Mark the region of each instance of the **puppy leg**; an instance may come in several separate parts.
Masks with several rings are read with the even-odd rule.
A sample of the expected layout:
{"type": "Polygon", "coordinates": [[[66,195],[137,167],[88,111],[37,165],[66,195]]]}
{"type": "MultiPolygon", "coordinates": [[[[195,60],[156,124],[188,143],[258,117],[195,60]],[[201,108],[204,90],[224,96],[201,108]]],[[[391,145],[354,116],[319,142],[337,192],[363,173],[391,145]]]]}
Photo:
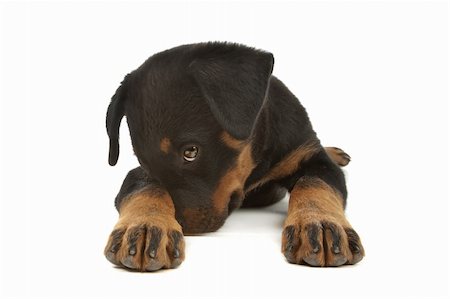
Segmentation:
{"type": "Polygon", "coordinates": [[[287,192],[287,190],[278,184],[272,183],[268,183],[264,185],[247,193],[243,202],[242,205],[243,208],[262,207],[268,206],[274,204],[278,202],[284,198],[287,192]]]}
{"type": "Polygon", "coordinates": [[[346,194],[345,181],[343,174],[339,167],[331,161],[323,148],[309,160],[301,164],[296,181],[291,191],[287,217],[285,221],[282,239],[282,251],[290,263],[303,264],[314,266],[339,266],[345,264],[356,264],[364,257],[364,250],[357,233],[353,229],[344,214],[346,194]]]}
{"type": "Polygon", "coordinates": [[[325,147],[325,150],[330,158],[334,162],[338,165],[342,167],[348,165],[351,160],[351,157],[345,152],[341,149],[336,147],[325,147]]]}
{"type": "Polygon", "coordinates": [[[119,212],[119,219],[110,236],[104,251],[106,258],[112,263],[119,266],[140,271],[155,271],[162,268],[176,268],[184,259],[184,243],[181,225],[175,220],[175,209],[171,198],[167,191],[146,176],[141,168],[137,168],[129,172],[116,199],[116,206],[119,212]]]}

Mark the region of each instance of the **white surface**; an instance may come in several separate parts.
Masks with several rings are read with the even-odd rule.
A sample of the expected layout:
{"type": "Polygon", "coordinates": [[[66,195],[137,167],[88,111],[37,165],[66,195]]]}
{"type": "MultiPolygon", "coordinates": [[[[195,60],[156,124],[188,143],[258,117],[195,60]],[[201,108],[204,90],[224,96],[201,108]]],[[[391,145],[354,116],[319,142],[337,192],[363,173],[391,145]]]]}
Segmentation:
{"type": "Polygon", "coordinates": [[[106,3],[1,3],[1,59],[0,122],[1,126],[0,261],[0,297],[5,298],[135,298],[270,298],[348,297],[441,298],[449,296],[448,116],[448,4],[444,2],[328,2],[282,3],[278,1],[260,4],[256,2],[214,3],[106,3]],[[241,42],[273,52],[276,59],[274,73],[302,100],[323,143],[343,147],[354,158],[347,171],[349,194],[347,216],[364,241],[367,256],[358,266],[333,269],[319,269],[287,264],[280,251],[281,227],[287,200],[270,209],[235,212],[217,233],[187,238],[186,260],[179,269],[154,273],[132,273],[114,268],[102,255],[103,247],[117,218],[113,199],[127,171],[136,165],[125,125],[121,133],[121,156],[115,169],[107,165],[108,142],[104,126],[108,101],[125,74],[139,65],[151,54],[180,44],[210,40],[227,40],[241,42]]]}

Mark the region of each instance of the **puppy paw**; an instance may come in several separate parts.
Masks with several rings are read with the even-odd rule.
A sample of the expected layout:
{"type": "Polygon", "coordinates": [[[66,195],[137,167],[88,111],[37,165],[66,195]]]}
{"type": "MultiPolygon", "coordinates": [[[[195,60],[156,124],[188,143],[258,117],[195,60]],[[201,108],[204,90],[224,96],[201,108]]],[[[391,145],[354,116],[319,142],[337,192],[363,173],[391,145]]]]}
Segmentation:
{"type": "Polygon", "coordinates": [[[338,165],[342,167],[348,165],[351,160],[351,157],[345,152],[341,149],[336,147],[326,147],[325,149],[329,157],[338,165]]]}
{"type": "Polygon", "coordinates": [[[346,264],[355,264],[362,260],[364,256],[364,249],[358,235],[348,224],[328,219],[326,220],[312,219],[308,217],[304,217],[307,221],[298,220],[290,223],[285,226],[282,236],[282,250],[288,262],[296,264],[303,264],[322,267],[329,266],[340,266],[346,264]]]}
{"type": "Polygon", "coordinates": [[[154,217],[139,217],[138,221],[119,221],[109,238],[104,253],[107,259],[113,264],[130,269],[141,271],[155,271],[164,268],[175,268],[181,264],[184,259],[184,250],[185,246],[181,226],[174,220],[159,219],[154,217]]]}

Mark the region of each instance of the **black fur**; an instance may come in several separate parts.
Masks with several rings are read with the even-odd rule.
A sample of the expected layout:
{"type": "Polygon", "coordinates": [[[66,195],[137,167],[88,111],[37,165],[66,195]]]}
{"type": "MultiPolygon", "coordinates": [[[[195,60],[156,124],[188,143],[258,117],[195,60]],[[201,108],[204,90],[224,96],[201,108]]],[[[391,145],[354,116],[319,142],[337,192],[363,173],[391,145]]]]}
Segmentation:
{"type": "Polygon", "coordinates": [[[112,167],[116,164],[119,156],[119,132],[120,124],[122,119],[125,114],[124,105],[125,99],[127,96],[127,87],[128,85],[127,80],[128,76],[126,76],[116,91],[112,99],[107,111],[106,123],[107,131],[110,140],[109,163],[112,167]]]}
{"type": "MultiPolygon", "coordinates": [[[[326,231],[324,230],[329,230],[331,234],[332,244],[328,244],[327,246],[329,246],[334,254],[338,254],[340,253],[341,241],[341,237],[337,228],[335,224],[328,222],[327,222],[322,223],[322,224],[324,232],[326,231]]],[[[325,237],[323,240],[326,241],[325,237]]]]}
{"type": "Polygon", "coordinates": [[[155,258],[157,253],[158,248],[161,241],[162,233],[161,229],[157,227],[151,227],[149,230],[149,232],[151,236],[148,248],[147,249],[147,255],[152,258],[155,258]]]}
{"type": "Polygon", "coordinates": [[[310,159],[302,163],[302,164],[298,171],[292,175],[282,179],[278,182],[290,191],[295,185],[300,183],[307,184],[314,184],[315,180],[314,178],[318,178],[322,180],[330,186],[341,193],[344,207],[346,206],[347,191],[345,182],[345,178],[343,173],[339,166],[336,165],[329,157],[323,149],[310,159]]]}
{"type": "Polygon", "coordinates": [[[286,241],[285,247],[283,251],[286,258],[289,262],[294,263],[296,262],[296,249],[297,251],[299,245],[298,238],[296,238],[295,229],[294,225],[290,225],[285,228],[283,232],[284,237],[286,241]]]}
{"type": "Polygon", "coordinates": [[[119,210],[122,202],[125,197],[131,194],[144,188],[151,188],[153,192],[157,192],[161,187],[159,183],[154,179],[149,178],[149,177],[142,167],[137,167],[129,172],[124,180],[124,181],[118,194],[115,199],[115,205],[118,211],[119,210]]]}
{"type": "Polygon", "coordinates": [[[237,192],[235,192],[231,195],[230,200],[228,206],[228,214],[230,215],[233,211],[241,206],[242,202],[242,196],[237,192]]]}
{"type": "Polygon", "coordinates": [[[112,238],[112,242],[110,251],[113,253],[116,253],[121,248],[122,240],[123,237],[125,233],[125,230],[123,229],[115,229],[111,234],[112,238]]]}
{"type": "Polygon", "coordinates": [[[180,256],[179,247],[180,241],[183,237],[181,233],[177,231],[172,231],[169,235],[172,240],[173,248],[173,257],[175,258],[179,258],[180,256]]]}
{"type": "MultiPolygon", "coordinates": [[[[107,128],[110,139],[109,164],[114,165],[117,161],[119,153],[118,135],[121,118],[126,115],[134,150],[141,165],[128,174],[116,199],[117,209],[125,196],[144,188],[162,188],[169,193],[175,206],[176,218],[186,232],[192,229],[186,223],[184,211],[194,208],[202,213],[196,216],[204,226],[195,232],[210,231],[219,228],[232,209],[239,207],[241,199],[236,193],[230,194],[229,211],[216,215],[210,200],[220,180],[236,162],[238,152],[220,141],[224,130],[235,138],[251,142],[253,159],[257,165],[245,182],[245,189],[265,176],[270,169],[298,147],[309,142],[315,142],[320,145],[306,112],[297,99],[282,82],[272,75],[273,63],[273,54],[236,44],[224,43],[203,43],[177,47],[154,55],[126,77],[112,98],[107,115],[107,128]],[[183,148],[194,145],[199,148],[199,156],[194,162],[187,162],[182,159],[183,148]],[[161,152],[160,143],[163,138],[170,140],[168,153],[161,152]]],[[[309,160],[302,164],[295,173],[261,187],[247,194],[248,206],[260,206],[276,202],[302,178],[318,177],[346,196],[344,176],[322,149],[309,160]]]]}
{"type": "Polygon", "coordinates": [[[346,229],[345,229],[348,239],[349,245],[350,248],[353,253],[359,253],[361,249],[359,243],[360,243],[360,239],[358,235],[355,230],[351,229],[352,228],[348,228],[346,229]]]}
{"type": "Polygon", "coordinates": [[[145,237],[146,229],[145,225],[141,225],[138,227],[133,228],[131,232],[130,231],[128,237],[129,255],[134,256],[137,252],[136,244],[139,238],[144,235],[145,237]]]}
{"type": "Polygon", "coordinates": [[[213,114],[221,126],[234,137],[238,139],[246,139],[250,136],[256,117],[261,108],[266,97],[266,93],[270,77],[273,67],[273,58],[272,54],[237,45],[233,45],[213,44],[189,65],[190,71],[198,84],[213,114]]]}
{"type": "Polygon", "coordinates": [[[318,235],[320,229],[318,224],[309,224],[306,228],[309,241],[313,252],[316,253],[320,251],[321,247],[319,242],[318,235]]]}
{"type": "Polygon", "coordinates": [[[245,199],[242,204],[242,208],[262,207],[271,205],[281,200],[286,196],[287,190],[278,184],[274,183],[268,183],[264,185],[249,192],[245,195],[245,199]]]}
{"type": "MultiPolygon", "coordinates": [[[[253,155],[258,164],[246,182],[246,186],[249,186],[265,175],[270,169],[284,158],[292,151],[301,145],[312,141],[317,140],[316,134],[313,130],[307,114],[304,108],[299,104],[299,100],[295,97],[283,83],[274,76],[272,76],[268,90],[268,97],[264,106],[256,122],[254,134],[254,142],[253,155]]],[[[285,187],[290,191],[293,186],[286,185],[285,187]]]]}

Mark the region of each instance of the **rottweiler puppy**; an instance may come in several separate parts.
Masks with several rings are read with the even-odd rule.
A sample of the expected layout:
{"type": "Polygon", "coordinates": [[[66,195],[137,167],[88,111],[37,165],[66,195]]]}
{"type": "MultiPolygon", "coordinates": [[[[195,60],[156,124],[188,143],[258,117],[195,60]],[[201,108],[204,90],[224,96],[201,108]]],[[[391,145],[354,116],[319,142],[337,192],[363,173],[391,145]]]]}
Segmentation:
{"type": "Polygon", "coordinates": [[[274,59],[271,53],[234,43],[211,42],[179,46],[153,55],[138,68],[126,76],[114,95],[107,110],[106,125],[110,142],[109,165],[116,165],[119,154],[119,128],[122,118],[126,116],[134,151],[140,165],[128,173],[114,202],[120,217],[109,238],[104,252],[108,261],[125,268],[146,271],[177,267],[185,259],[183,235],[201,234],[219,229],[233,210],[242,207],[266,206],[281,200],[289,192],[289,205],[282,235],[282,251],[289,263],[317,266],[338,266],[357,263],[364,257],[364,250],[358,235],[347,220],[344,213],[347,194],[344,175],[340,168],[349,162],[350,157],[339,148],[324,148],[315,133],[304,108],[284,84],[272,74],[274,59]]]}

